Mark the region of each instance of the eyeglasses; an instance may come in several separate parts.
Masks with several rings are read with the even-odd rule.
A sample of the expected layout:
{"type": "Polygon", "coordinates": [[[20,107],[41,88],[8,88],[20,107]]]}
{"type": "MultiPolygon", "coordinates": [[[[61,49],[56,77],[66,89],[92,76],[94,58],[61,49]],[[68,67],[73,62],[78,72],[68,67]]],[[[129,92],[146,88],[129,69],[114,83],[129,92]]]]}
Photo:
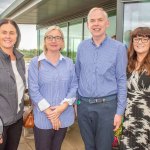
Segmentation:
{"type": "Polygon", "coordinates": [[[148,37],[144,37],[138,38],[140,37],[135,37],[134,39],[133,37],[133,42],[136,43],[138,43],[140,40],[142,43],[146,43],[150,40],[149,39],[148,37]]]}
{"type": "Polygon", "coordinates": [[[46,36],[45,38],[50,41],[53,41],[53,39],[58,42],[62,40],[63,38],[60,36],[54,36],[56,37],[49,35],[51,36],[46,36]]]}

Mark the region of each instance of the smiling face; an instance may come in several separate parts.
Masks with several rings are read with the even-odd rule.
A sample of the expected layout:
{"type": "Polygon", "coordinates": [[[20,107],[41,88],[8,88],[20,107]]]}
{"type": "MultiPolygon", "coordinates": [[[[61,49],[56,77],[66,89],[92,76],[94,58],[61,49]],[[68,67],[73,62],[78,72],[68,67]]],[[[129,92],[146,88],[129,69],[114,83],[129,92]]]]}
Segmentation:
{"type": "Polygon", "coordinates": [[[104,38],[106,35],[106,30],[109,26],[109,22],[107,16],[104,11],[99,9],[97,9],[93,10],[93,11],[89,13],[88,18],[87,27],[88,25],[89,30],[91,33],[94,39],[95,38],[104,38]]]}
{"type": "Polygon", "coordinates": [[[137,55],[141,55],[146,56],[150,50],[150,41],[149,37],[139,36],[137,36],[133,38],[133,45],[135,52],[136,50],[137,55]]]}
{"type": "Polygon", "coordinates": [[[62,35],[59,31],[60,30],[55,29],[53,30],[52,30],[46,34],[45,39],[45,46],[48,51],[59,51],[63,48],[64,42],[62,35]]]}
{"type": "Polygon", "coordinates": [[[14,44],[16,43],[17,39],[17,33],[15,28],[12,24],[8,23],[6,24],[4,24],[0,26],[0,46],[2,49],[13,50],[14,44]]]}

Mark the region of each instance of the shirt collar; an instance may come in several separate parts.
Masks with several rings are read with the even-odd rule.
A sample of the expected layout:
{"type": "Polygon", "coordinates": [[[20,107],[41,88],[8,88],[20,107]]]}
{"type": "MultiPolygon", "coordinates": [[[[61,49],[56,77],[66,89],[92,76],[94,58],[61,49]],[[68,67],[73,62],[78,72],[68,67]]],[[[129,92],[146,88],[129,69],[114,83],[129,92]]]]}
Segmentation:
{"type": "MultiPolygon", "coordinates": [[[[16,59],[19,59],[23,57],[24,55],[17,50],[18,49],[13,49],[13,52],[16,57],[16,59]]],[[[0,53],[2,54],[3,58],[9,59],[7,58],[11,57],[7,54],[0,48],[0,53]]]]}
{"type": "MultiPolygon", "coordinates": [[[[105,42],[108,38],[107,34],[105,38],[100,45],[98,47],[101,45],[103,45],[104,42],[105,44],[105,42]]],[[[93,40],[92,37],[90,40],[92,44],[96,46],[96,45],[93,40]]]]}
{"type": "MultiPolygon", "coordinates": [[[[38,61],[45,60],[43,59],[47,60],[45,53],[43,53],[45,52],[41,53],[38,59],[38,61]]],[[[61,53],[60,56],[59,60],[65,59],[65,58],[61,53]]]]}

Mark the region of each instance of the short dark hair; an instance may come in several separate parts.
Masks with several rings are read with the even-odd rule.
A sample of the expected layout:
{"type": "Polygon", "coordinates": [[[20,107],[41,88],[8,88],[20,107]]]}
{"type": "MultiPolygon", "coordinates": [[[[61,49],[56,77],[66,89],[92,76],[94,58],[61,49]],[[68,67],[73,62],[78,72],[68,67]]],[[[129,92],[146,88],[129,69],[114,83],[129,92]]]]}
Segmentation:
{"type": "Polygon", "coordinates": [[[14,26],[16,30],[17,34],[17,38],[16,42],[14,46],[14,48],[18,48],[21,38],[21,35],[20,30],[16,22],[10,19],[6,18],[2,19],[0,19],[0,27],[5,24],[10,24],[14,26]]]}

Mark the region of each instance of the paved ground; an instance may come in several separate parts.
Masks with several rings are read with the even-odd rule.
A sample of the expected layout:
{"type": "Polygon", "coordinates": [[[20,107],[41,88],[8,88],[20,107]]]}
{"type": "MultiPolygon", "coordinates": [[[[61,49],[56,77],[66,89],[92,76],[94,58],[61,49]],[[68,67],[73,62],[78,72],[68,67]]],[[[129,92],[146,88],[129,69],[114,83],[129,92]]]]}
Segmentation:
{"type": "MultiPolygon", "coordinates": [[[[76,121],[73,126],[71,126],[67,132],[67,133],[62,145],[62,149],[60,150],[85,150],[83,142],[80,135],[80,131],[79,130],[77,121],[76,121]]],[[[27,129],[29,130],[22,130],[24,131],[22,135],[18,150],[35,150],[34,141],[33,133],[32,129],[27,129]]],[[[117,148],[113,149],[111,150],[120,150],[117,148]]]]}
{"type": "MultiPolygon", "coordinates": [[[[62,148],[61,150],[84,150],[84,145],[82,140],[80,134],[77,122],[75,122],[73,126],[70,127],[66,135],[65,139],[63,143],[62,148]]],[[[21,139],[18,150],[35,150],[34,142],[33,131],[30,129],[26,130],[25,129],[25,133],[23,131],[23,134],[21,138],[21,139]],[[25,137],[24,135],[25,134],[25,137]]]]}

